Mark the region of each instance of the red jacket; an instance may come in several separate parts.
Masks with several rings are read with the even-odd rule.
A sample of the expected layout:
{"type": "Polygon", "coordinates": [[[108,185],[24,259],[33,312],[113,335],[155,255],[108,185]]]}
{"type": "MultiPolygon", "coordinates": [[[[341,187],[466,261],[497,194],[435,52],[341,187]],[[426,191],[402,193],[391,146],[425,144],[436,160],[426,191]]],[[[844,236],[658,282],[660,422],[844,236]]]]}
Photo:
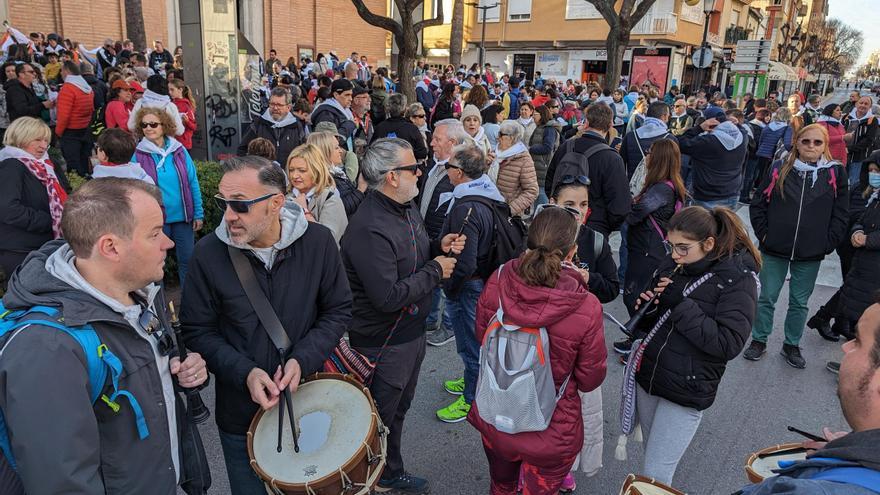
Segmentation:
{"type": "Polygon", "coordinates": [[[94,108],[94,93],[90,91],[87,93],[72,83],[67,82],[62,85],[56,102],[57,116],[57,120],[55,132],[58,136],[62,136],[67,129],[79,130],[89,127],[92,119],[94,108]]]}
{"type": "Polygon", "coordinates": [[[845,133],[845,127],[841,124],[828,121],[820,121],[819,124],[825,127],[829,135],[829,149],[833,159],[840,161],[843,165],[847,165],[847,158],[848,152],[843,137],[845,133]]]}
{"type": "Polygon", "coordinates": [[[557,390],[570,373],[569,383],[553,414],[549,427],[545,431],[514,434],[501,433],[480,419],[475,401],[468,416],[468,421],[480,431],[484,440],[493,450],[510,459],[520,459],[535,465],[572,464],[583,445],[583,426],[579,391],[588,392],[600,386],[606,375],[606,351],[602,307],[578,273],[570,269],[564,269],[555,289],[527,286],[515,271],[521,261],[515,260],[506,264],[499,279],[497,271],[489,277],[478,303],[476,317],[476,337],[481,342],[491,319],[497,310],[500,296],[506,322],[529,327],[546,327],[550,340],[549,344],[553,377],[557,390]]]}
{"type": "Polygon", "coordinates": [[[197,125],[194,108],[189,100],[184,98],[173,99],[173,101],[181,114],[181,118],[184,128],[183,134],[177,136],[177,140],[189,151],[192,147],[192,138],[193,132],[197,129],[197,125]]]}

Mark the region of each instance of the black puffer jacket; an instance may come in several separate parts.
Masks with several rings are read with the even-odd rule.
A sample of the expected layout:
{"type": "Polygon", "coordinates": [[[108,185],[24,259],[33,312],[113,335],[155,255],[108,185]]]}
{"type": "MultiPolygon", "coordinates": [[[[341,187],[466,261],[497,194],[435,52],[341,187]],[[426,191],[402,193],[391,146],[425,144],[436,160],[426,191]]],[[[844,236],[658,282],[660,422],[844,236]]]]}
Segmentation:
{"type": "Polygon", "coordinates": [[[283,127],[274,127],[273,124],[261,116],[255,118],[253,122],[243,137],[237,151],[239,155],[243,156],[247,154],[247,149],[249,144],[253,139],[262,138],[269,140],[275,147],[276,155],[276,159],[281,166],[286,169],[287,158],[292,150],[301,144],[305,142],[306,134],[302,120],[297,119],[296,121],[283,127]]]}
{"type": "Polygon", "coordinates": [[[16,79],[11,79],[5,83],[4,88],[6,92],[7,111],[11,122],[20,117],[26,116],[40,119],[44,108],[42,103],[32,87],[26,87],[16,79]]]}
{"type": "Polygon", "coordinates": [[[402,117],[390,117],[375,126],[375,131],[372,137],[372,141],[382,138],[391,137],[395,137],[406,140],[413,148],[413,152],[416,160],[425,160],[428,155],[427,145],[424,138],[418,128],[410,121],[402,117]]]}
{"type": "Polygon", "coordinates": [[[853,229],[853,232],[862,231],[866,236],[866,242],[864,247],[856,249],[851,268],[845,279],[841,304],[842,312],[850,322],[856,322],[867,307],[874,303],[874,294],[880,287],[880,201],[875,199],[870,203],[853,229]]]}
{"type": "Polygon", "coordinates": [[[818,178],[812,185],[812,175],[792,169],[784,179],[784,197],[779,191],[776,171],[781,169],[782,163],[778,160],[773,166],[773,171],[765,178],[753,199],[749,210],[751,222],[763,253],[796,261],[819,261],[835,249],[847,232],[849,203],[850,199],[846,171],[840,163],[819,170],[818,178]]]}
{"type": "MultiPolygon", "coordinates": [[[[736,357],[743,348],[751,330],[756,311],[757,291],[756,262],[746,250],[718,261],[707,258],[685,266],[681,272],[673,276],[667,300],[680,300],[673,308],[670,316],[648,344],[637,377],[638,384],[647,392],[683,406],[703,411],[712,405],[728,361],[736,357]],[[675,298],[674,294],[710,271],[713,275],[685,299],[675,298]]],[[[658,319],[668,308],[661,295],[659,308],[646,315],[639,330],[643,336],[652,329],[658,319]]],[[[669,274],[674,266],[671,258],[667,258],[658,273],[669,274]]]]}
{"type": "Polygon", "coordinates": [[[620,284],[617,272],[618,268],[612,256],[612,251],[606,236],[585,225],[580,227],[577,239],[577,255],[579,262],[585,264],[589,274],[588,288],[590,292],[596,296],[600,303],[608,303],[614,300],[619,294],[620,284]]]}

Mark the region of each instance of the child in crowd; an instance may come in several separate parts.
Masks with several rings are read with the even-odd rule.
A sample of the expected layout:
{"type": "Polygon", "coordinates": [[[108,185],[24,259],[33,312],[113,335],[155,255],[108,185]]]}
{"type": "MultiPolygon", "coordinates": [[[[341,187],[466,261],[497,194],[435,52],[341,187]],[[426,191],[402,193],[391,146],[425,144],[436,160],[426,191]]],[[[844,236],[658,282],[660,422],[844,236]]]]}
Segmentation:
{"type": "Polygon", "coordinates": [[[142,180],[151,184],[155,184],[154,180],[147,174],[139,164],[130,161],[134,155],[136,143],[132,135],[119,128],[106,129],[97,139],[97,156],[100,163],[94,167],[92,175],[95,179],[105,177],[132,178],[142,180]]]}

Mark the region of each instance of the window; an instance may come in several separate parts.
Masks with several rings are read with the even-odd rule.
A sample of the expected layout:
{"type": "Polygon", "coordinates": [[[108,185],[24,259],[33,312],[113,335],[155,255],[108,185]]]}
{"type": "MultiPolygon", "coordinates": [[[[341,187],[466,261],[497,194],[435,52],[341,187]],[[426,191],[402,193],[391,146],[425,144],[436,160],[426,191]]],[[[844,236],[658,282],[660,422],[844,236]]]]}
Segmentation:
{"type": "Polygon", "coordinates": [[[531,7],[532,1],[530,0],[509,0],[507,6],[508,21],[526,21],[530,20],[531,7]]]}
{"type": "Polygon", "coordinates": [[[596,8],[590,3],[585,0],[566,0],[566,19],[600,19],[603,17],[596,8]]]}
{"type": "MultiPolygon", "coordinates": [[[[500,19],[500,9],[501,0],[479,0],[479,5],[490,7],[494,5],[496,6],[485,10],[486,16],[486,22],[498,22],[500,19]]],[[[477,21],[482,23],[483,15],[483,9],[475,9],[477,12],[477,21]]]]}
{"type": "MultiPolygon", "coordinates": [[[[444,24],[451,24],[453,15],[454,0],[444,0],[443,6],[444,24]]],[[[436,18],[438,14],[437,4],[437,0],[433,0],[432,5],[432,18],[436,18]]]]}
{"type": "Polygon", "coordinates": [[[736,10],[732,10],[730,16],[730,22],[731,26],[739,26],[739,22],[740,12],[736,10]]]}

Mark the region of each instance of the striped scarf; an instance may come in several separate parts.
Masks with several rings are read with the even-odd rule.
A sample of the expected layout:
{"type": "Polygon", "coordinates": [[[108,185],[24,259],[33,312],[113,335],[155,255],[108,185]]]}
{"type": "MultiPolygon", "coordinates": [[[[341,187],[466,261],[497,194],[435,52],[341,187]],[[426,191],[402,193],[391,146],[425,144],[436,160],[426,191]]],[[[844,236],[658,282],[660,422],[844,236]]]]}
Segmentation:
{"type": "Polygon", "coordinates": [[[61,221],[64,203],[68,195],[61,185],[55,173],[53,164],[46,154],[40,159],[34,157],[29,153],[19,148],[8,146],[3,151],[1,159],[14,158],[21,162],[45,187],[49,201],[49,210],[52,220],[53,238],[62,238],[61,221]]]}

